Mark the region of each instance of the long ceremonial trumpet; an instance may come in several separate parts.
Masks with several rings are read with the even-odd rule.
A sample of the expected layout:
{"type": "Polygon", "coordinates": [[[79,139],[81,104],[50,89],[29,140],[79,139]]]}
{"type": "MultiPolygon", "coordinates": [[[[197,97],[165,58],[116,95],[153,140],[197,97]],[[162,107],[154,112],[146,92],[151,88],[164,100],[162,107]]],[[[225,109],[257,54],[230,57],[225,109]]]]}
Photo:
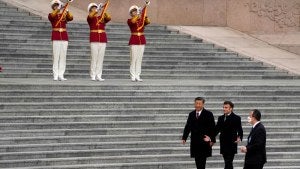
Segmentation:
{"type": "Polygon", "coordinates": [[[102,9],[101,13],[100,14],[100,18],[96,24],[99,25],[102,20],[103,20],[105,12],[106,12],[110,2],[110,0],[106,0],[106,3],[104,4],[100,3],[97,8],[98,8],[98,12],[102,9]]]}
{"type": "Polygon", "coordinates": [[[59,26],[58,25],[66,14],[68,10],[67,11],[69,4],[70,3],[74,1],[75,0],[68,0],[68,2],[60,9],[63,9],[62,15],[58,21],[57,22],[55,26],[59,26]]]}
{"type": "Polygon", "coordinates": [[[141,24],[142,25],[138,26],[137,30],[139,31],[140,30],[144,27],[144,22],[146,18],[147,14],[147,8],[150,4],[150,0],[145,0],[145,6],[143,8],[139,8],[138,13],[138,14],[141,19],[141,24]]]}

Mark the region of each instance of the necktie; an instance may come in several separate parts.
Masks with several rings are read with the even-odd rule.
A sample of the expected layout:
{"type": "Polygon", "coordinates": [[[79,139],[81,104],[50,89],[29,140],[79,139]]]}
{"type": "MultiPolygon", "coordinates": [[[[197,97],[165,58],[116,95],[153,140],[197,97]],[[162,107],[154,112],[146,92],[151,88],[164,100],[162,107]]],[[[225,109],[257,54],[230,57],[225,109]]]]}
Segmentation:
{"type": "Polygon", "coordinates": [[[250,133],[248,137],[248,143],[252,142],[251,141],[251,136],[253,129],[253,128],[252,126],[250,133]]]}
{"type": "Polygon", "coordinates": [[[250,132],[250,136],[253,130],[253,127],[252,127],[250,132]]]}
{"type": "Polygon", "coordinates": [[[226,113],[224,116],[224,122],[225,122],[228,116],[226,113]]]}
{"type": "Polygon", "coordinates": [[[197,120],[199,117],[199,113],[197,111],[196,116],[197,120]]]}

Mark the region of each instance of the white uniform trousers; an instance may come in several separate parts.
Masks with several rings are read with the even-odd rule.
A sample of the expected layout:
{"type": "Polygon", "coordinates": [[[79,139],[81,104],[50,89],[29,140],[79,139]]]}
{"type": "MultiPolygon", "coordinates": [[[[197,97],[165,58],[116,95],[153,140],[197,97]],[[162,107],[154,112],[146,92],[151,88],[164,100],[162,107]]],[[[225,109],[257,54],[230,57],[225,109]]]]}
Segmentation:
{"type": "Polygon", "coordinates": [[[93,42],[89,45],[91,46],[91,59],[90,74],[91,78],[96,78],[101,79],[102,77],[103,62],[106,48],[106,43],[93,42]]]}
{"type": "Polygon", "coordinates": [[[130,75],[132,79],[140,79],[141,71],[142,62],[145,46],[146,45],[131,45],[130,48],[130,75]]]}
{"type": "Polygon", "coordinates": [[[68,41],[54,41],[52,42],[53,46],[53,73],[54,79],[60,78],[64,78],[65,68],[66,70],[66,57],[68,45],[68,41]]]}

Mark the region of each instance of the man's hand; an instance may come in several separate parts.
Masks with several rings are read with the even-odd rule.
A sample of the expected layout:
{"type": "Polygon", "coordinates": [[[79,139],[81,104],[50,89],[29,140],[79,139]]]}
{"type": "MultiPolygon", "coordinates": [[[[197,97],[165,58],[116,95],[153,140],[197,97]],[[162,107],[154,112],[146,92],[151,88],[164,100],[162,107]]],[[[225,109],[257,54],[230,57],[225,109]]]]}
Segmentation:
{"type": "Polygon", "coordinates": [[[236,139],[235,143],[240,143],[241,141],[240,137],[237,137],[237,141],[236,139]]]}
{"type": "Polygon", "coordinates": [[[247,153],[247,147],[243,146],[240,148],[240,149],[242,153],[247,153]]]}
{"type": "Polygon", "coordinates": [[[206,137],[202,139],[206,142],[210,142],[211,140],[209,136],[205,135],[203,136],[206,137]]]}
{"type": "Polygon", "coordinates": [[[182,144],[185,145],[186,141],[187,140],[182,140],[182,144]]]}

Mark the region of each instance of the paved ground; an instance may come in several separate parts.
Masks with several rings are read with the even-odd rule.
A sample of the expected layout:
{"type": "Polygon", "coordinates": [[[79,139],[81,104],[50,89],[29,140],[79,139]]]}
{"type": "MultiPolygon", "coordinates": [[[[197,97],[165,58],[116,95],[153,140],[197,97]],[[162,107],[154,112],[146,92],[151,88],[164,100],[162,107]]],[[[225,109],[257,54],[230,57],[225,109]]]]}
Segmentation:
{"type": "Polygon", "coordinates": [[[300,75],[300,56],[278,48],[258,39],[250,36],[246,34],[227,27],[215,27],[193,26],[169,26],[169,28],[178,30],[184,33],[190,34],[193,36],[201,38],[207,41],[221,46],[252,58],[275,66],[281,69],[287,70],[292,73],[300,75]]]}

